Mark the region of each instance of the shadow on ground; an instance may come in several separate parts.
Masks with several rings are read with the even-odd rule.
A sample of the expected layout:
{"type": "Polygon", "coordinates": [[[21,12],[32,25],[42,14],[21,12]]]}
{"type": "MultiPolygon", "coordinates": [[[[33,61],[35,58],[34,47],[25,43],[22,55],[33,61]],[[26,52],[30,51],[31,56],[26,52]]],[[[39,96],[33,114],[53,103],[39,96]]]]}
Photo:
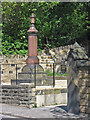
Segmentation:
{"type": "Polygon", "coordinates": [[[67,108],[67,106],[57,106],[49,109],[52,114],[53,114],[54,118],[66,118],[70,119],[68,118],[76,120],[78,119],[79,120],[90,120],[84,116],[80,115],[77,115],[72,113],[68,113],[67,108]]]}

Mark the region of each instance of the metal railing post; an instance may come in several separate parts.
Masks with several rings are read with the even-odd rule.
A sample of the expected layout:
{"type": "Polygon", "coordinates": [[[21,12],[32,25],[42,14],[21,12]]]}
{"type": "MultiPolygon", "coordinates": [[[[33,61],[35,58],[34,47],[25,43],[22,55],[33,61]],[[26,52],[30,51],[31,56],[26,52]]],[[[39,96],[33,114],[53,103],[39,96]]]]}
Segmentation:
{"type": "Polygon", "coordinates": [[[55,68],[55,63],[53,63],[53,87],[55,87],[55,71],[54,66],[55,68]]]}
{"type": "Polygon", "coordinates": [[[17,63],[16,65],[16,86],[17,84],[17,63]]]}
{"type": "Polygon", "coordinates": [[[36,64],[34,64],[35,68],[34,66],[34,79],[35,89],[36,87],[36,64]]]}

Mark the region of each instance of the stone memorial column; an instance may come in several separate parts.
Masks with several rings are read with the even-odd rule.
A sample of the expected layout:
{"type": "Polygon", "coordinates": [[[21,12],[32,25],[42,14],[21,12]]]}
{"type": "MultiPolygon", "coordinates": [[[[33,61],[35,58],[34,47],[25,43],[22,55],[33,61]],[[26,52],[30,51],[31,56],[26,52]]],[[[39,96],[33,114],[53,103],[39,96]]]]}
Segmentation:
{"type": "Polygon", "coordinates": [[[14,84],[27,83],[33,83],[36,85],[34,86],[39,85],[48,84],[47,77],[47,75],[44,71],[44,70],[40,64],[39,66],[39,60],[37,56],[37,35],[38,31],[35,27],[34,25],[35,21],[35,18],[33,13],[30,18],[31,18],[31,26],[29,30],[27,31],[28,35],[28,57],[26,61],[27,64],[22,68],[21,73],[18,73],[18,78],[17,83],[16,82],[16,80],[11,80],[11,84],[15,85],[14,84]],[[44,74],[41,74],[42,73],[44,74]]]}
{"type": "Polygon", "coordinates": [[[32,14],[30,18],[31,18],[31,26],[29,30],[27,31],[28,35],[28,57],[26,61],[27,64],[38,64],[39,63],[39,59],[37,57],[37,35],[38,31],[35,27],[34,25],[35,21],[35,17],[33,13],[32,14]]]}

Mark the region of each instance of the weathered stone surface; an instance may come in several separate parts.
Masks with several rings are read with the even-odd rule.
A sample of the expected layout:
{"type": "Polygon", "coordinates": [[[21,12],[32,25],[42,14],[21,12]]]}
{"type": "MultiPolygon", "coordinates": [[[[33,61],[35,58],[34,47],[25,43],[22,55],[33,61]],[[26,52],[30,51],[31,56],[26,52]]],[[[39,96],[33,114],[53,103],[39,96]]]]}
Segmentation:
{"type": "Polygon", "coordinates": [[[87,61],[88,57],[85,53],[85,51],[80,47],[82,46],[78,46],[80,45],[76,42],[73,46],[70,52],[68,58],[70,56],[74,59],[79,60],[77,59],[81,60],[85,60],[86,59],[87,61]]]}
{"type": "Polygon", "coordinates": [[[90,103],[90,94],[89,96],[90,92],[89,82],[90,80],[90,60],[89,62],[88,57],[83,49],[82,49],[76,42],[70,51],[68,57],[68,75],[69,73],[68,82],[68,111],[71,112],[76,113],[74,112],[79,113],[79,111],[85,115],[87,114],[90,115],[90,113],[85,111],[90,111],[88,110],[90,103]]]}
{"type": "Polygon", "coordinates": [[[86,106],[80,106],[80,112],[85,113],[86,111],[86,106]]]}
{"type": "Polygon", "coordinates": [[[34,84],[30,83],[32,84],[28,83],[30,84],[21,84],[23,85],[19,84],[21,85],[12,86],[10,85],[6,86],[2,86],[2,89],[3,93],[1,97],[2,97],[2,101],[0,101],[1,102],[6,104],[21,105],[23,104],[23,106],[29,106],[30,108],[30,104],[34,104],[35,102],[35,96],[32,94],[36,94],[34,92],[36,91],[32,91],[32,90],[34,86],[34,84]]]}
{"type": "Polygon", "coordinates": [[[86,113],[89,114],[90,114],[90,108],[89,106],[86,110],[86,113]]]}
{"type": "Polygon", "coordinates": [[[68,112],[76,114],[79,114],[79,101],[80,103],[79,98],[79,90],[77,86],[71,81],[69,86],[68,87],[68,105],[67,103],[68,112]]]}

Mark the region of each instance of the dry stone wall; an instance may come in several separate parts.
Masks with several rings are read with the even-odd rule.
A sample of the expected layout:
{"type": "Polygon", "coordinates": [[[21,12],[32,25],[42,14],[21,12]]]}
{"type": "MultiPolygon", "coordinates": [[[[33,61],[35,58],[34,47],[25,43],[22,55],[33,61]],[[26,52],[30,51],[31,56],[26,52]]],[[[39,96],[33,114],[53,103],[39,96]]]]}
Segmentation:
{"type": "MultiPolygon", "coordinates": [[[[85,114],[85,115],[90,117],[90,73],[88,73],[90,70],[90,66],[86,66],[88,67],[84,66],[86,67],[80,67],[79,70],[79,76],[80,74],[79,81],[79,88],[80,102],[80,113],[85,114]]],[[[88,64],[90,65],[90,63],[88,64]]]]}
{"type": "Polygon", "coordinates": [[[16,105],[28,107],[30,108],[34,106],[35,102],[35,95],[34,84],[30,83],[31,84],[14,85],[16,86],[7,85],[3,85],[1,86],[2,90],[1,88],[1,94],[0,92],[1,95],[0,102],[3,103],[7,104],[16,105]]]}
{"type": "Polygon", "coordinates": [[[10,85],[4,85],[0,86],[2,88],[0,92],[0,103],[8,104],[12,105],[16,105],[30,108],[37,106],[37,107],[49,105],[60,104],[66,104],[67,102],[67,89],[65,88],[59,89],[61,88],[34,88],[34,84],[30,83],[30,84],[13,85],[12,86],[10,85]]]}

